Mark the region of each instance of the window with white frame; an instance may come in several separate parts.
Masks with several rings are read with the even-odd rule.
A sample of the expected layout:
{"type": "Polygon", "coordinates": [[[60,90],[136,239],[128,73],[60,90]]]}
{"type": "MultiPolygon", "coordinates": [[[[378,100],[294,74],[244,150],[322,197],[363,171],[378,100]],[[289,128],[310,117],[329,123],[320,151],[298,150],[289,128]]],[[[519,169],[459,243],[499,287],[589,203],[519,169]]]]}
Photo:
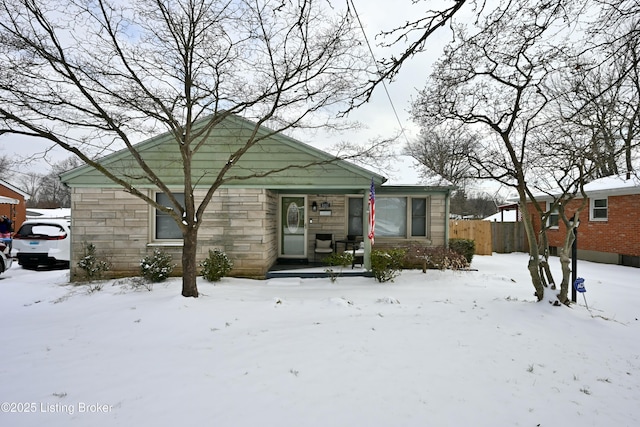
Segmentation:
{"type": "Polygon", "coordinates": [[[591,198],[590,201],[590,220],[595,221],[606,221],[608,218],[608,198],[591,198]]]}
{"type": "Polygon", "coordinates": [[[375,206],[375,233],[376,237],[406,237],[407,233],[407,197],[376,197],[375,206]]]}
{"type": "MultiPolygon", "coordinates": [[[[428,236],[428,198],[422,197],[391,197],[377,195],[375,203],[375,231],[376,237],[393,237],[397,238],[424,237],[428,236]]],[[[362,212],[363,198],[349,198],[348,227],[348,234],[355,235],[362,235],[362,212]]]]}
{"type": "MultiPolygon", "coordinates": [[[[170,215],[164,212],[155,209],[155,221],[154,240],[175,240],[182,239],[182,233],[178,225],[170,215]]],[[[173,207],[168,197],[165,193],[156,193],[156,202],[161,205],[169,207],[173,207]]],[[[184,206],[184,193],[173,193],[178,202],[184,206]]]]}

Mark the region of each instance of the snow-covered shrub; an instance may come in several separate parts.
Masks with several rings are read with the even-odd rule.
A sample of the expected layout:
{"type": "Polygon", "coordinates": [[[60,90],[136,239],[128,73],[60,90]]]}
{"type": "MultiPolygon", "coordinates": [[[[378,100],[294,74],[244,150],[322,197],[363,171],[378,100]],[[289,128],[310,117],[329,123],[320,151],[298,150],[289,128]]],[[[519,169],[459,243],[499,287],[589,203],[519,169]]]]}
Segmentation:
{"type": "Polygon", "coordinates": [[[201,270],[201,274],[205,280],[212,282],[218,281],[223,277],[233,268],[233,264],[226,254],[222,251],[217,249],[213,250],[209,250],[209,256],[200,263],[201,270]]]}
{"type": "Polygon", "coordinates": [[[165,252],[155,248],[153,253],[144,257],[140,262],[141,276],[151,282],[161,282],[167,279],[173,271],[176,265],[172,263],[172,256],[165,252]]]}
{"type": "Polygon", "coordinates": [[[371,252],[371,266],[375,279],[380,282],[384,282],[391,281],[401,273],[403,263],[406,253],[405,249],[391,249],[387,250],[375,250],[371,252]]]}
{"type": "Polygon", "coordinates": [[[98,280],[102,278],[104,272],[109,271],[111,267],[110,263],[102,257],[97,255],[95,244],[84,242],[83,247],[83,256],[80,260],[77,265],[84,273],[85,278],[89,281],[98,280]]]}

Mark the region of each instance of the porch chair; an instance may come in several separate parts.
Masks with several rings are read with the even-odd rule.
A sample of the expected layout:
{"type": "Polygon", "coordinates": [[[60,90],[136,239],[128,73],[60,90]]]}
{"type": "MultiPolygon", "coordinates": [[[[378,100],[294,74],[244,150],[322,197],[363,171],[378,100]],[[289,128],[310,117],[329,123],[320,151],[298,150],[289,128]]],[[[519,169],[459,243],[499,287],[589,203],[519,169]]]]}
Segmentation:
{"type": "Polygon", "coordinates": [[[348,245],[351,246],[351,249],[345,248],[345,252],[349,252],[353,254],[352,265],[352,269],[354,268],[356,263],[363,266],[364,262],[364,242],[362,236],[348,235],[347,237],[348,245]]]}
{"type": "Polygon", "coordinates": [[[321,256],[330,254],[334,251],[333,234],[316,234],[315,238],[314,257],[314,261],[316,261],[316,257],[319,255],[321,256]]]}
{"type": "Polygon", "coordinates": [[[364,241],[360,241],[358,244],[354,244],[353,247],[353,251],[352,253],[353,257],[352,266],[352,270],[357,262],[362,267],[364,263],[364,241]]]}

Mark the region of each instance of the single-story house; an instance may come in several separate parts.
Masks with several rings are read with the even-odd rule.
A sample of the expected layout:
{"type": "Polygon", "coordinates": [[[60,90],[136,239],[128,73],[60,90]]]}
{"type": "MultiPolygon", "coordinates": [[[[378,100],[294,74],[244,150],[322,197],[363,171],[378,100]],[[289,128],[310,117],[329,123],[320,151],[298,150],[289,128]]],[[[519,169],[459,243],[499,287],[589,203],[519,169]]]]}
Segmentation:
{"type": "Polygon", "coordinates": [[[13,226],[16,231],[26,219],[26,202],[29,198],[29,195],[11,184],[0,179],[0,216],[5,216],[13,222],[13,226]]]}
{"type": "MultiPolygon", "coordinates": [[[[584,188],[588,199],[587,207],[580,213],[578,230],[577,253],[579,259],[615,264],[640,267],[640,179],[632,174],[628,178],[625,174],[598,179],[586,184],[584,188]]],[[[563,244],[566,228],[556,213],[551,215],[549,219],[550,228],[547,234],[552,253],[563,244]]],[[[569,219],[581,203],[582,198],[573,200],[564,207],[569,219]]],[[[550,210],[553,200],[551,196],[537,196],[538,201],[546,204],[546,211],[550,210]]],[[[540,231],[540,219],[534,214],[535,229],[540,231]]],[[[530,206],[530,213],[535,213],[530,206]]]]}
{"type": "MultiPolygon", "coordinates": [[[[351,236],[367,236],[368,196],[372,180],[375,186],[376,206],[375,248],[408,244],[412,242],[433,246],[447,245],[448,239],[448,210],[450,194],[454,187],[448,182],[409,185],[402,180],[395,182],[379,173],[331,155],[287,136],[260,127],[257,131],[263,139],[235,162],[230,173],[237,178],[225,183],[215,194],[208,207],[199,230],[198,260],[205,259],[210,249],[222,249],[235,264],[231,274],[236,276],[263,277],[270,268],[280,260],[304,261],[315,259],[316,234],[331,234],[338,251],[343,249],[339,241],[351,236]],[[273,169],[282,169],[276,173],[263,175],[273,169]]],[[[111,260],[113,274],[122,276],[139,273],[139,261],[156,248],[163,249],[179,261],[182,243],[178,228],[170,217],[130,194],[94,169],[86,165],[63,174],[61,178],[71,188],[71,220],[72,240],[71,273],[74,278],[78,260],[82,257],[84,242],[91,243],[111,260]]],[[[220,169],[254,129],[254,123],[237,116],[229,116],[209,133],[206,142],[193,158],[193,178],[197,184],[195,194],[200,201],[220,169]]],[[[137,149],[153,170],[158,171],[170,188],[181,191],[183,182],[182,162],[174,141],[167,133],[139,143],[137,149]]],[[[101,165],[146,191],[150,197],[161,203],[167,199],[142,173],[126,149],[100,159],[101,165]]]]}

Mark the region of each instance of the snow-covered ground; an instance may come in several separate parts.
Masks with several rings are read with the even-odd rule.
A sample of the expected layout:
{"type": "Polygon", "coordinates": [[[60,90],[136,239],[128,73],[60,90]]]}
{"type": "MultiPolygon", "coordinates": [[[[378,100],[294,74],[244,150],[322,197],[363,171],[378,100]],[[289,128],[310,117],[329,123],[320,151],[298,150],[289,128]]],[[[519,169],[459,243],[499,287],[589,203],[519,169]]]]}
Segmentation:
{"type": "Polygon", "coordinates": [[[66,283],[68,271],[26,271],[16,265],[0,277],[0,426],[324,426],[640,426],[640,269],[580,262],[577,271],[585,280],[588,311],[581,294],[572,309],[534,302],[533,289],[527,275],[525,254],[476,256],[470,272],[406,271],[393,283],[379,284],[368,278],[314,279],[275,279],[264,281],[225,279],[217,285],[199,281],[200,299],[181,298],[179,279],[155,285],[152,292],[135,290],[120,280],[73,287],[66,283]]]}

